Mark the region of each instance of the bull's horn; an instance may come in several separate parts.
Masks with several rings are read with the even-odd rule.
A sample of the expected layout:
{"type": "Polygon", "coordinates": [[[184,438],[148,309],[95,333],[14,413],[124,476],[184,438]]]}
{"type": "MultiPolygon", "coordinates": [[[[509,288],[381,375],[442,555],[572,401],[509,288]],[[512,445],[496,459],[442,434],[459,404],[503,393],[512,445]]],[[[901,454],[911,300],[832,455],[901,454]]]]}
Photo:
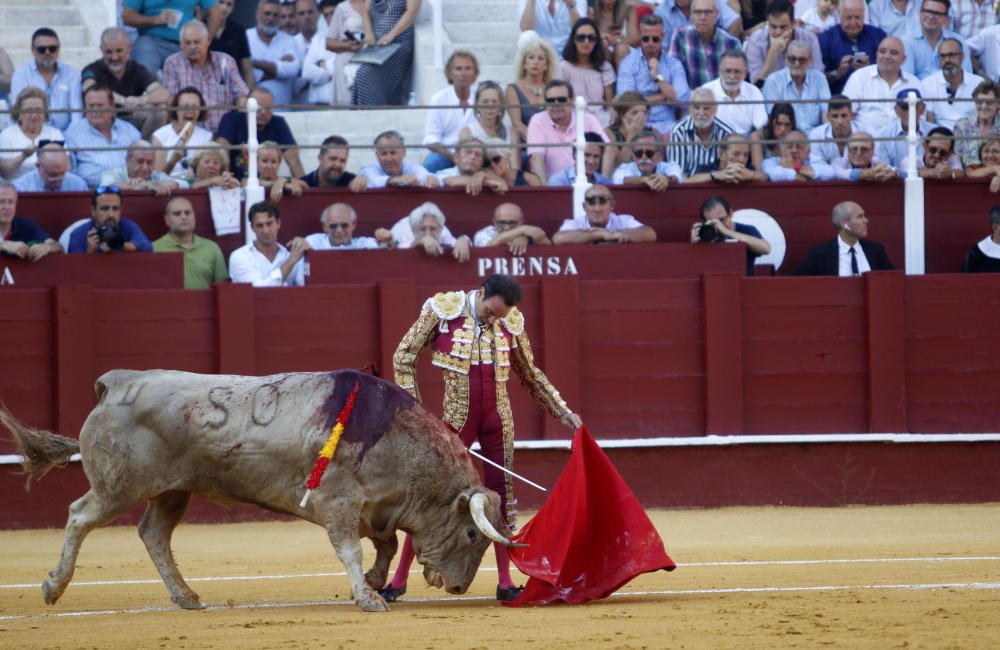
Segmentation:
{"type": "Polygon", "coordinates": [[[487,500],[487,496],[481,492],[472,495],[470,502],[470,509],[472,517],[478,529],[487,537],[495,542],[508,546],[514,546],[513,542],[502,535],[495,529],[485,514],[485,505],[487,500]]]}

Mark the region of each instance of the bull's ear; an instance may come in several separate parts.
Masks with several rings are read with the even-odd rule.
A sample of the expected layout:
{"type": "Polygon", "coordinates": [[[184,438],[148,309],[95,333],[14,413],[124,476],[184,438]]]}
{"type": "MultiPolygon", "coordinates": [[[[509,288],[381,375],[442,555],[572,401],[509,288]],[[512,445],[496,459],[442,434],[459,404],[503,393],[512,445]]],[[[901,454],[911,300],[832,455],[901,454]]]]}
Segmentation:
{"type": "Polygon", "coordinates": [[[466,488],[456,496],[452,504],[452,511],[457,514],[462,513],[467,513],[469,510],[469,504],[472,494],[476,491],[470,488],[466,488]]]}

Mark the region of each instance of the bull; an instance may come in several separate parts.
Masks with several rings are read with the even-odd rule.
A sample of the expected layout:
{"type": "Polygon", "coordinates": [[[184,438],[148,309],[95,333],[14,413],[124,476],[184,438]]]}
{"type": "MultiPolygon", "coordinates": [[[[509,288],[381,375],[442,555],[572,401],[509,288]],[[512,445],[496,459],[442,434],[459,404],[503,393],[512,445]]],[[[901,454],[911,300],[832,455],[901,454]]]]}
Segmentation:
{"type": "Polygon", "coordinates": [[[94,528],[106,525],[141,501],[149,502],[137,530],[174,603],[185,609],[202,608],[199,596],[187,585],[172,556],[171,539],[193,493],[219,503],[247,503],[322,525],[350,578],[353,600],[364,611],[388,611],[388,605],[376,591],[385,584],[389,564],[397,549],[396,530],[408,531],[427,583],[455,595],[467,592],[490,540],[511,546],[501,519],[499,495],[485,488],[459,439],[405,391],[388,382],[360,372],[345,370],[329,373],[292,373],[264,377],[214,376],[162,370],[143,371],[112,370],[95,382],[99,402],[84,423],[78,440],[27,427],[0,408],[0,419],[14,435],[30,482],[79,452],[91,489],[70,506],[60,562],[41,586],[46,604],[56,603],[70,582],[83,538],[94,528]],[[357,400],[323,480],[306,505],[300,505],[307,478],[344,403],[357,383],[357,400]],[[371,538],[377,553],[371,569],[363,573],[360,537],[371,538]]]}

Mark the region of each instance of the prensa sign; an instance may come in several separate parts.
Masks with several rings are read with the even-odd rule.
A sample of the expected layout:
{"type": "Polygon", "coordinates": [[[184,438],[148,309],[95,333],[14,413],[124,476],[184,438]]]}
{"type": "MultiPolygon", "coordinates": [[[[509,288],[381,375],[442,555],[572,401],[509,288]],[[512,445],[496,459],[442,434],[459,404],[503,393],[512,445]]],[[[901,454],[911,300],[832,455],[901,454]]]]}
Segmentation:
{"type": "Polygon", "coordinates": [[[580,275],[572,257],[550,256],[521,256],[508,258],[502,257],[489,258],[485,257],[477,259],[478,276],[483,277],[494,274],[504,274],[518,277],[527,276],[549,276],[580,275]]]}

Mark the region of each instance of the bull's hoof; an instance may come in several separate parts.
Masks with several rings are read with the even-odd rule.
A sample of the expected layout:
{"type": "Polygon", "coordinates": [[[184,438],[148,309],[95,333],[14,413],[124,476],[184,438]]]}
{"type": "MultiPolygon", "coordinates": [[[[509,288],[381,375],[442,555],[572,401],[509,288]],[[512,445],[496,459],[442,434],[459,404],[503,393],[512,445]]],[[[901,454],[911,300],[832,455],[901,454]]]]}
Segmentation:
{"type": "Polygon", "coordinates": [[[188,595],[184,595],[172,598],[173,602],[183,609],[190,610],[196,610],[205,609],[205,606],[200,601],[199,597],[194,593],[188,595]]]}
{"type": "Polygon", "coordinates": [[[52,605],[56,603],[62,594],[62,590],[54,588],[54,587],[51,581],[46,580],[41,584],[44,602],[49,605],[52,605]]]}
{"type": "Polygon", "coordinates": [[[365,587],[355,599],[356,604],[360,607],[362,611],[371,612],[389,612],[389,607],[384,598],[372,589],[365,587]]]}

